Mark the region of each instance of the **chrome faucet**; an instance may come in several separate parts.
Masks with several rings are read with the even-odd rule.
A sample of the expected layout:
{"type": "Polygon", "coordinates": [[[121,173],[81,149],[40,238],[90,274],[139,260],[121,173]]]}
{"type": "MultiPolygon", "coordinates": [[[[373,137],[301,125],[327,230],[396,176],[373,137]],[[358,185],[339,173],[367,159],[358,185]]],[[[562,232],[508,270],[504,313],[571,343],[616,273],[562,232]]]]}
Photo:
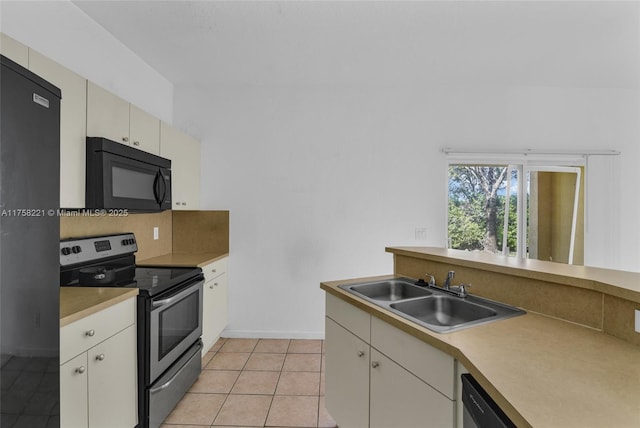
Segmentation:
{"type": "MultiPolygon", "coordinates": [[[[445,280],[441,288],[436,285],[435,277],[429,273],[424,274],[430,279],[426,285],[427,286],[433,288],[439,289],[445,291],[450,294],[463,298],[467,297],[468,293],[467,288],[471,287],[471,284],[462,284],[454,286],[451,285],[451,282],[455,275],[455,271],[449,271],[445,280]]],[[[425,285],[424,281],[421,280],[416,284],[421,285],[425,285]]]]}
{"type": "Polygon", "coordinates": [[[449,271],[443,285],[443,289],[448,290],[450,290],[451,281],[454,277],[455,276],[455,272],[453,271],[449,271]]]}

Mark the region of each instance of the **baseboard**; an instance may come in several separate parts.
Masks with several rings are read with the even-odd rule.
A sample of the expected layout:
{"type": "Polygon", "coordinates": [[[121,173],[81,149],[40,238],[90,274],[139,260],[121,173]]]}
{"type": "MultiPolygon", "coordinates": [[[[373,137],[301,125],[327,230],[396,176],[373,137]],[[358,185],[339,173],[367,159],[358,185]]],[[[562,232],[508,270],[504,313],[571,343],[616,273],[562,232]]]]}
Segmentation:
{"type": "Polygon", "coordinates": [[[232,330],[226,329],[222,332],[221,337],[230,338],[250,338],[273,339],[324,339],[324,331],[312,332],[290,331],[260,331],[238,330],[232,330]]]}

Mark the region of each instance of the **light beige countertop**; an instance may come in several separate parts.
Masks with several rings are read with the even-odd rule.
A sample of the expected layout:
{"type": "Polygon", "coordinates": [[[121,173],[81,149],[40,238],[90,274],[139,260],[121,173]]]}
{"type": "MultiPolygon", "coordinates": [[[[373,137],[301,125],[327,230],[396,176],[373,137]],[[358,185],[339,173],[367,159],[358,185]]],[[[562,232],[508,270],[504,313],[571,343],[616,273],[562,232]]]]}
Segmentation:
{"type": "MultiPolygon", "coordinates": [[[[613,428],[640,427],[640,347],[595,330],[530,312],[524,315],[445,334],[438,334],[413,323],[338,288],[340,284],[368,281],[373,278],[361,278],[356,280],[325,282],[320,285],[322,289],[385,321],[458,359],[471,373],[518,427],[553,428],[613,428]]],[[[390,275],[374,278],[378,280],[397,277],[390,275]]]]}
{"type": "Polygon", "coordinates": [[[138,295],[138,289],[106,287],[60,287],[60,328],[80,319],[128,299],[138,295]]]}
{"type": "Polygon", "coordinates": [[[530,259],[520,259],[513,257],[435,247],[387,247],[386,251],[395,254],[445,263],[449,263],[452,259],[456,259],[456,265],[482,269],[482,270],[564,284],[597,291],[614,296],[640,303],[640,272],[633,272],[548,262],[530,259]]]}
{"type": "Polygon", "coordinates": [[[137,260],[136,264],[140,266],[165,266],[188,267],[203,267],[220,259],[228,256],[228,253],[171,253],[142,260],[137,260]]]}

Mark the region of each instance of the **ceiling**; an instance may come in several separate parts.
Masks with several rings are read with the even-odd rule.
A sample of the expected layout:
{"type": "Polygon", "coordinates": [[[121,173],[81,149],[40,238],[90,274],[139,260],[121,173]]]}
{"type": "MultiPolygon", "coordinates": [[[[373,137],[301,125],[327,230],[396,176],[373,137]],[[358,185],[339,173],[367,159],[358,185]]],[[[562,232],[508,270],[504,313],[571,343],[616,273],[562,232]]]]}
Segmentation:
{"type": "Polygon", "coordinates": [[[78,7],[174,84],[204,85],[227,84],[272,85],[381,84],[385,85],[448,84],[591,87],[638,87],[640,72],[640,3],[635,1],[618,2],[484,1],[354,1],[279,1],[73,1],[78,7]]]}

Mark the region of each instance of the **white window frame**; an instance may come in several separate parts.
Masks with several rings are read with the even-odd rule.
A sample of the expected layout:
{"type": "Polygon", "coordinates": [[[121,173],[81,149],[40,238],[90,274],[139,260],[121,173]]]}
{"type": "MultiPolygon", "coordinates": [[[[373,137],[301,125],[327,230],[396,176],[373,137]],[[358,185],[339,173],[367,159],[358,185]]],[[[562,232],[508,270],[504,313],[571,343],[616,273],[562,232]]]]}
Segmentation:
{"type": "MultiPolygon", "coordinates": [[[[525,177],[531,172],[565,172],[576,173],[576,186],[574,194],[574,201],[569,259],[569,264],[573,264],[574,248],[581,175],[581,169],[586,167],[587,155],[565,154],[541,154],[465,153],[447,153],[447,175],[446,186],[447,204],[445,204],[446,214],[445,234],[448,244],[449,204],[448,174],[450,165],[487,165],[506,166],[511,169],[516,168],[518,173],[517,238],[517,244],[516,259],[526,259],[527,228],[526,219],[527,206],[525,202],[526,198],[521,196],[527,194],[525,177]]],[[[509,213],[510,186],[507,186],[508,191],[505,203],[505,213],[509,213]]],[[[587,206],[586,195],[587,195],[585,182],[584,197],[585,213],[587,206]]],[[[503,234],[503,255],[505,252],[506,230],[503,234]]],[[[505,215],[505,223],[502,228],[507,228],[508,215],[505,215]]],[[[510,170],[507,178],[510,180],[510,170]]]]}

